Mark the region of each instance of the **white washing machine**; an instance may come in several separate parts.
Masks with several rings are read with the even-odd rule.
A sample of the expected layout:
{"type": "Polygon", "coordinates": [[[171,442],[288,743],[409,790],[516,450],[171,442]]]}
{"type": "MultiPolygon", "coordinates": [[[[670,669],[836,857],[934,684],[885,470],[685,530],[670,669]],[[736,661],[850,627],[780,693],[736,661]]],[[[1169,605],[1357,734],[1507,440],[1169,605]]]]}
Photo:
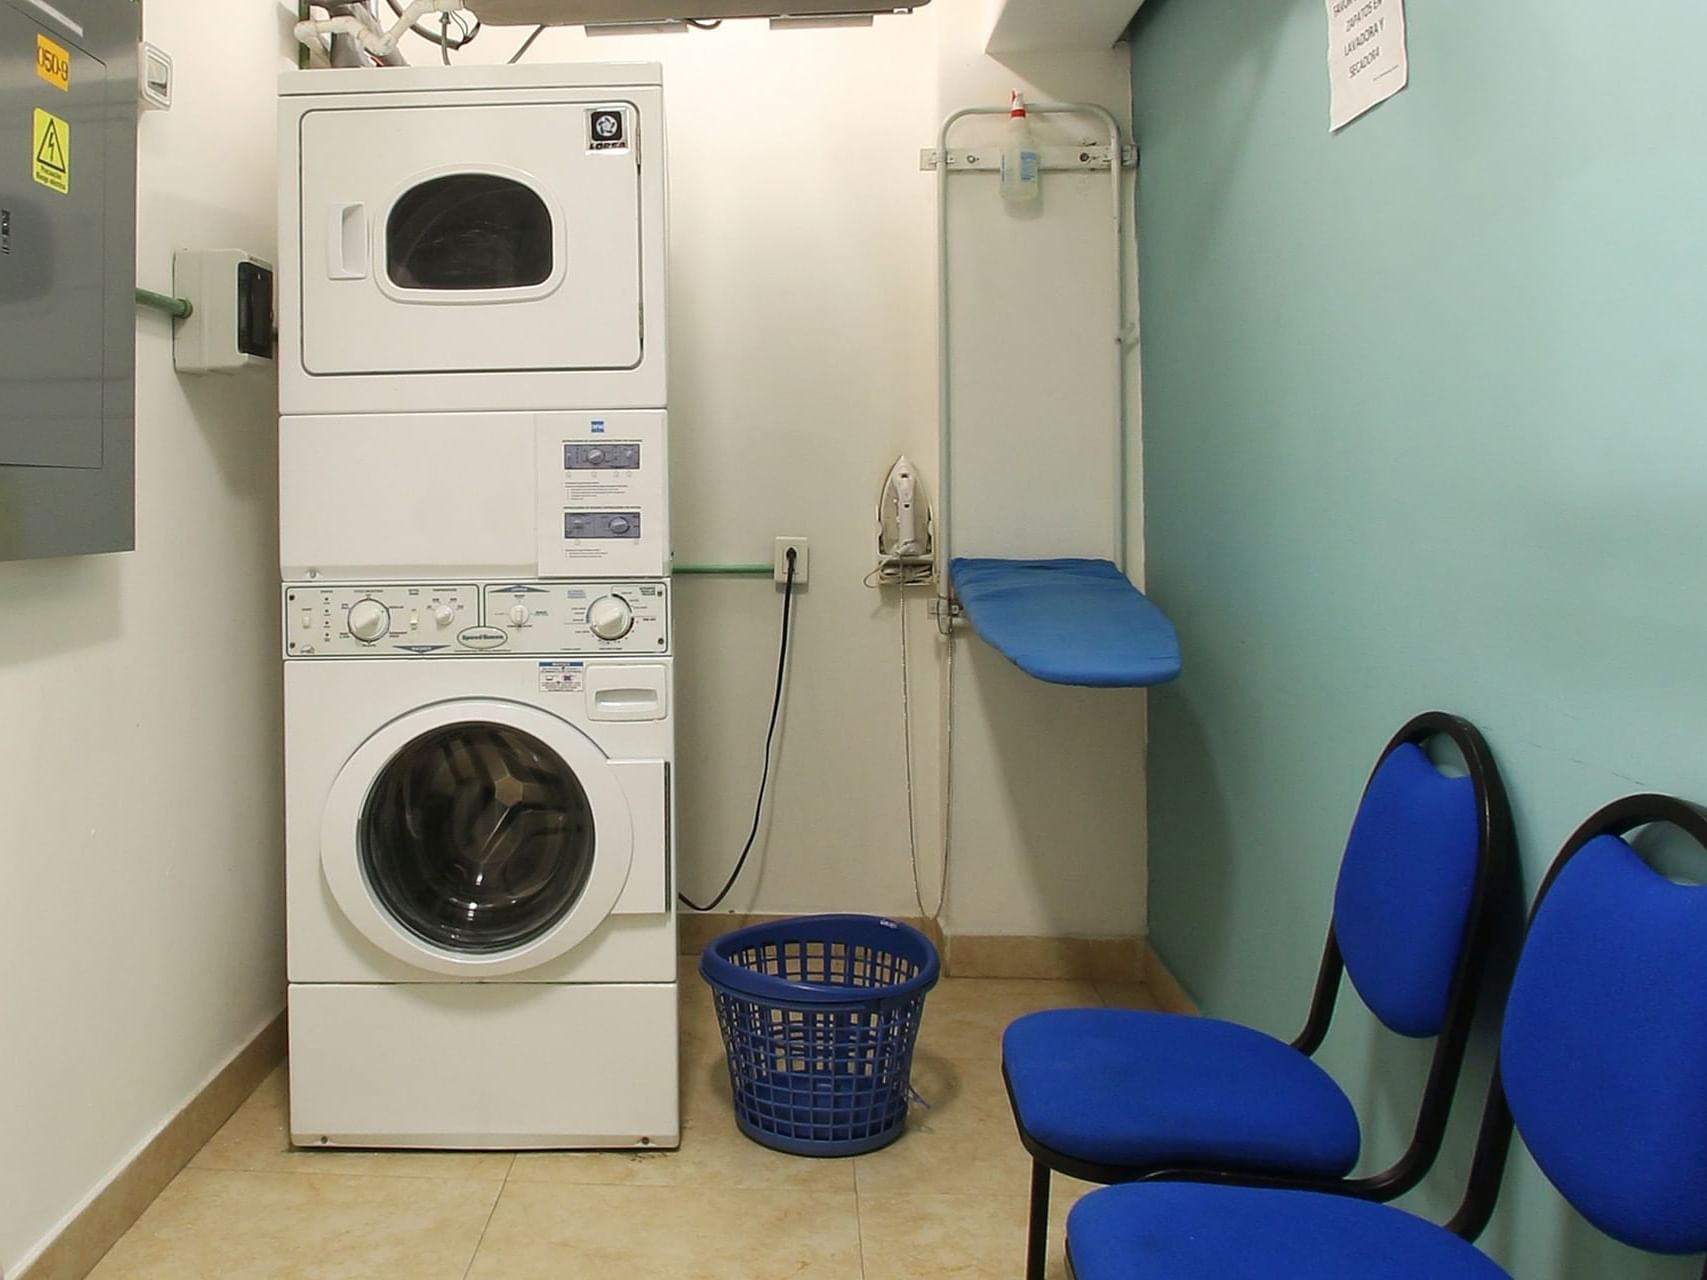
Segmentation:
{"type": "Polygon", "coordinates": [[[668,583],[656,581],[289,584],[284,588],[291,1132],[298,1145],[508,1149],[670,1147],[679,1143],[676,953],[672,855],[673,728],[668,583]]]}
{"type": "Polygon", "coordinates": [[[278,360],[281,414],[385,414],[532,409],[660,409],[666,406],[666,176],[661,75],[656,64],[522,65],[287,72],[280,80],[280,279],[278,360]]]}

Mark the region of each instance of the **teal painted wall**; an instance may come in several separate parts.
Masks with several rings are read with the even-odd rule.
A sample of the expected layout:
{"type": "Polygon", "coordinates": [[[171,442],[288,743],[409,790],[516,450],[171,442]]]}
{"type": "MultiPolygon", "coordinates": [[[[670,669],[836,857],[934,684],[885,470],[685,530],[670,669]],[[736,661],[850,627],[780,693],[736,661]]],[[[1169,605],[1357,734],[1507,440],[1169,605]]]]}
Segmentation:
{"type": "MultiPolygon", "coordinates": [[[[1583,0],[1414,0],[1409,6],[1411,87],[1335,136],[1329,136],[1323,0],[1149,0],[1135,27],[1148,584],[1180,628],[1187,673],[1151,698],[1151,927],[1157,948],[1207,1010],[1291,1034],[1306,1005],[1340,848],[1366,770],[1389,733],[1415,711],[1438,706],[1469,715],[1484,727],[1508,781],[1523,847],[1525,897],[1574,823],[1610,797],[1651,787],[1707,800],[1707,112],[1698,78],[1707,7],[1665,0],[1635,18],[1583,0]]],[[[1485,1246],[1522,1277],[1694,1277],[1699,1262],[1647,1259],[1604,1241],[1571,1213],[1520,1155],[1485,1246]]],[[[1328,1062],[1376,1117],[1369,1164],[1393,1156],[1422,1067],[1413,1046],[1389,1047],[1356,1018],[1335,1029],[1328,1062]]],[[[1440,1215],[1462,1191],[1463,1134],[1414,1205],[1440,1215]]],[[[1460,1110],[1468,1128],[1481,1099],[1479,1073],[1460,1110]]]]}

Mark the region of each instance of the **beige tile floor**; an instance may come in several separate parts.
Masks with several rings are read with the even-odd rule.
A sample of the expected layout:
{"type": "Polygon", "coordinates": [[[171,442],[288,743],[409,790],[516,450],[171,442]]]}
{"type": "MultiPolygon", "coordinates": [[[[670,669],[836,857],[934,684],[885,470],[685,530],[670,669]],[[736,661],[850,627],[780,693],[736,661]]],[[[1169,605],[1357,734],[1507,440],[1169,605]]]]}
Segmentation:
{"type": "MultiPolygon", "coordinates": [[[[276,1071],[206,1145],[92,1273],[95,1280],[599,1280],[655,1276],[671,1280],[921,1280],[926,1277],[1009,1280],[1022,1266],[1028,1166],[1009,1117],[999,1071],[999,1035],[1009,1019],[1035,1009],[1068,1005],[1152,1006],[1143,988],[1032,980],[945,979],[927,1000],[914,1083],[931,1108],[914,1108],[906,1135],[887,1149],[850,1160],[807,1160],[770,1153],[736,1131],[710,999],[696,972],[684,961],[682,1010],[684,1130],[682,1149],[673,1153],[457,1154],[297,1151],[288,1144],[286,1072],[276,1071]]],[[[1059,1248],[1064,1213],[1086,1186],[1057,1179],[1051,1276],[1065,1275],[1059,1248]]]]}

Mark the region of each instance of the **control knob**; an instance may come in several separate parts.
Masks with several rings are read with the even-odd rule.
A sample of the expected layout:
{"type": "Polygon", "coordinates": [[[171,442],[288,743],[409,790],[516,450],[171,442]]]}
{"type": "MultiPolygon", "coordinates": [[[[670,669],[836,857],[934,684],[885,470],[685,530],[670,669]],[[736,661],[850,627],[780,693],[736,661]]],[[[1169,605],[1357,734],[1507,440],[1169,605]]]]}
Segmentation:
{"type": "Polygon", "coordinates": [[[372,643],[385,636],[390,628],[390,613],[388,608],[378,601],[371,598],[364,598],[351,605],[347,615],[347,627],[350,634],[364,643],[372,643]]]}
{"type": "Polygon", "coordinates": [[[509,608],[508,617],[512,624],[519,627],[526,624],[531,617],[531,610],[526,604],[518,603],[509,608]]]}
{"type": "Polygon", "coordinates": [[[594,601],[588,609],[587,622],[594,634],[604,640],[615,640],[627,635],[634,625],[633,610],[626,600],[617,595],[607,595],[594,601]]]}
{"type": "Polygon", "coordinates": [[[454,619],[455,611],[450,605],[443,603],[435,603],[431,609],[431,615],[435,624],[440,627],[448,627],[454,619]]]}

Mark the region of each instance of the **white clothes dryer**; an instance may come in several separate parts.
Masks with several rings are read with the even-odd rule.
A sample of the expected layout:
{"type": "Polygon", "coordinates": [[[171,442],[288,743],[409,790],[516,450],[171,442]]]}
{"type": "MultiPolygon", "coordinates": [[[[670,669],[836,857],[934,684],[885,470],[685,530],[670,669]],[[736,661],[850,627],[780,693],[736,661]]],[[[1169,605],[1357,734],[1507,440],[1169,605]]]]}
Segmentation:
{"type": "Polygon", "coordinates": [[[286,832],[292,1136],[299,1145],[511,1149],[675,1146],[679,1141],[676,942],[672,857],[672,665],[663,585],[505,582],[285,589],[286,832]],[[444,616],[443,641],[412,638],[444,616]]]}
{"type": "Polygon", "coordinates": [[[666,406],[666,189],[661,74],[656,64],[520,65],[497,67],[429,67],[289,72],[280,79],[280,407],[283,414],[659,408],[666,406]]]}

